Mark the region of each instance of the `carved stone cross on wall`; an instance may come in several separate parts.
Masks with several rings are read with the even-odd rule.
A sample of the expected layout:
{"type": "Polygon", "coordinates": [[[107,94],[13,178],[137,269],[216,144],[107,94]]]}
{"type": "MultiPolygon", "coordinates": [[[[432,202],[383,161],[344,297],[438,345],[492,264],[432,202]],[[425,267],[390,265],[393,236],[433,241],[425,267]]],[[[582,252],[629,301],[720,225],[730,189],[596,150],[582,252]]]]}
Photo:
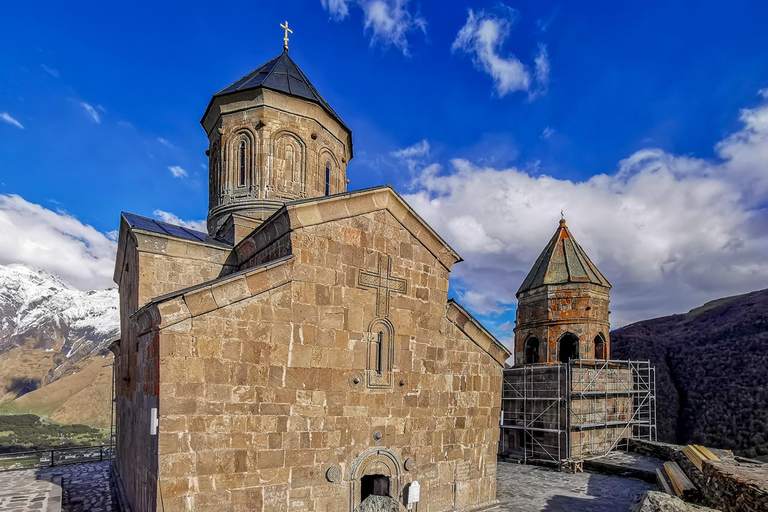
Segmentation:
{"type": "Polygon", "coordinates": [[[389,311],[390,297],[392,292],[404,294],[407,293],[407,280],[402,278],[395,277],[391,275],[392,264],[390,256],[382,255],[379,259],[377,272],[376,273],[360,269],[359,274],[359,286],[375,289],[377,293],[377,317],[388,317],[389,311]]]}

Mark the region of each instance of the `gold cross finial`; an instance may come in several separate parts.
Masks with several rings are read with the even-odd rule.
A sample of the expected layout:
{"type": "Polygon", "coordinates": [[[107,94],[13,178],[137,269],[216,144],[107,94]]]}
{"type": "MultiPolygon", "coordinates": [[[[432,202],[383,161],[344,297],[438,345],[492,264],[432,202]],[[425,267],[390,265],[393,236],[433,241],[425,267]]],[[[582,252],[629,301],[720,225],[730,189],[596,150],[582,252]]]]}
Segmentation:
{"type": "Polygon", "coordinates": [[[293,34],[293,30],[291,30],[288,26],[288,22],[286,21],[282,24],[279,26],[284,29],[285,32],[284,37],[284,43],[283,47],[284,51],[288,51],[289,33],[293,34]]]}

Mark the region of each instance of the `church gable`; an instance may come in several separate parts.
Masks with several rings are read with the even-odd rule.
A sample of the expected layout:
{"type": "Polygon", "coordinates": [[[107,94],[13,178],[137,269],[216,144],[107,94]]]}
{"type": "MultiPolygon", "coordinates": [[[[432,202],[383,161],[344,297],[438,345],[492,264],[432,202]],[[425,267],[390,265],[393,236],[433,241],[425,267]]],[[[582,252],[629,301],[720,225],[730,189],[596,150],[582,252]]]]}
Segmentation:
{"type": "Polygon", "coordinates": [[[461,257],[388,185],[329,197],[291,202],[286,204],[269,219],[235,247],[242,268],[267,261],[273,257],[286,255],[290,250],[289,233],[299,229],[306,228],[366,214],[385,210],[426,249],[430,252],[448,272],[455,263],[462,261],[461,257]]]}

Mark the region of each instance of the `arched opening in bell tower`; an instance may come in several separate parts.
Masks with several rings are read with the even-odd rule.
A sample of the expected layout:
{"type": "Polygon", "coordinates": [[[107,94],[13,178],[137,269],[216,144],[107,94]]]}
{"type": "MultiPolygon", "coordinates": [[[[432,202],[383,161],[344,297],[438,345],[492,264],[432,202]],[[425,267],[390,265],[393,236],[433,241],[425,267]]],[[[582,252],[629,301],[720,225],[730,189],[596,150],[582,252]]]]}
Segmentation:
{"type": "Polygon", "coordinates": [[[539,353],[540,343],[539,339],[535,337],[531,337],[526,341],[525,352],[525,363],[529,364],[540,363],[540,358],[539,353]]]}
{"type": "Polygon", "coordinates": [[[559,361],[562,363],[566,363],[572,359],[579,359],[579,340],[577,336],[571,333],[567,333],[562,336],[558,342],[558,351],[559,361]]]}
{"type": "Polygon", "coordinates": [[[605,340],[602,335],[603,334],[598,334],[594,340],[594,359],[607,359],[605,340]]]}

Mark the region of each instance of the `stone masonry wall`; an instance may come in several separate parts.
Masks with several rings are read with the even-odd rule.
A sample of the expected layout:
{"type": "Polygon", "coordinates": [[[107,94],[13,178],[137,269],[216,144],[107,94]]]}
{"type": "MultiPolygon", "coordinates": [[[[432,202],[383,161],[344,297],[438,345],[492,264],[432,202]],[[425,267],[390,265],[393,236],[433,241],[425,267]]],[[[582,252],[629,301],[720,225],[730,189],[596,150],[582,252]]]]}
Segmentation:
{"type": "Polygon", "coordinates": [[[209,280],[233,269],[227,265],[228,251],[153,233],[129,232],[124,225],[121,229],[119,272],[121,327],[121,343],[115,367],[116,421],[116,466],[135,510],[154,510],[158,475],[157,438],[150,435],[150,409],[158,406],[159,377],[157,337],[149,334],[140,337],[132,315],[155,297],[209,280]]]}
{"type": "Polygon", "coordinates": [[[421,484],[420,512],[432,512],[493,502],[496,490],[496,457],[502,366],[445,316],[449,271],[385,210],[292,231],[293,258],[268,269],[258,270],[166,304],[159,331],[161,416],[159,441],[160,483],[164,510],[271,510],[350,511],[359,503],[361,475],[378,473],[390,476],[392,496],[400,499],[404,485],[417,478],[421,484]],[[371,321],[385,314],[394,329],[390,385],[371,389],[367,384],[371,321]],[[388,311],[377,310],[376,290],[359,286],[360,270],[374,271],[385,257],[391,258],[391,275],[408,281],[407,293],[392,293],[388,311]]]}

